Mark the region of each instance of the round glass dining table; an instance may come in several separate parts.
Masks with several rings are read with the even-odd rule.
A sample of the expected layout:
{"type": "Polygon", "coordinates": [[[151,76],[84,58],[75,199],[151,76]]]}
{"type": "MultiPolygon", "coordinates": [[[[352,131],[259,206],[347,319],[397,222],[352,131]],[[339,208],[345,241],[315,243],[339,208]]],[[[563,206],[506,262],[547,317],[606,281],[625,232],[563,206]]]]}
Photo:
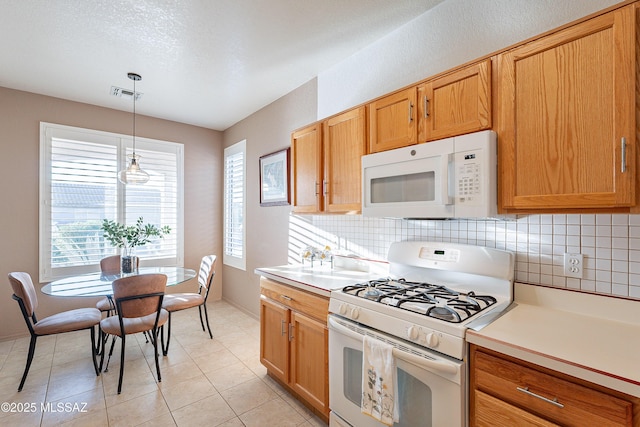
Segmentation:
{"type": "MultiPolygon", "coordinates": [[[[113,295],[112,284],[113,281],[122,277],[127,277],[133,275],[129,273],[125,274],[117,272],[100,272],[68,277],[51,282],[42,287],[41,291],[47,295],[65,297],[86,297],[109,296],[113,295]]],[[[167,277],[167,286],[173,286],[194,278],[196,274],[195,270],[179,267],[140,267],[137,274],[165,274],[167,277]]]]}

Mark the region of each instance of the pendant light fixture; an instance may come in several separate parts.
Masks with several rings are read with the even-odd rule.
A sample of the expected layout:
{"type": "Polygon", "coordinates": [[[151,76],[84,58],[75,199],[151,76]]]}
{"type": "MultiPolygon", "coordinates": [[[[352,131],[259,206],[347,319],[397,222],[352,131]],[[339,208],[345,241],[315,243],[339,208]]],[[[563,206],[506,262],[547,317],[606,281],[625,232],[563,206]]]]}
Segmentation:
{"type": "Polygon", "coordinates": [[[136,113],[135,106],[137,93],[135,89],[136,81],[141,81],[141,76],[134,73],[128,73],[128,78],[134,81],[133,100],[133,134],[132,155],[128,156],[130,159],[130,163],[128,167],[118,173],[118,179],[124,184],[143,184],[149,181],[149,175],[139,167],[139,162],[140,156],[135,153],[135,129],[136,131],[135,123],[136,113]]]}

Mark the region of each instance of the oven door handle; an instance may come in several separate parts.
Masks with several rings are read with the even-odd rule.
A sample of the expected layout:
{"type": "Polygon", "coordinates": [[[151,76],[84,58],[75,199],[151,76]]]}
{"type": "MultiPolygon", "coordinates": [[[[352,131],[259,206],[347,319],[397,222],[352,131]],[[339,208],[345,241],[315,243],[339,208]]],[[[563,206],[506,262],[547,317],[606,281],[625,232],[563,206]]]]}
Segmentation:
{"type": "MultiPolygon", "coordinates": [[[[458,374],[459,368],[457,365],[439,360],[430,360],[393,348],[393,356],[398,359],[408,362],[429,370],[452,375],[458,374]]],[[[357,332],[353,331],[337,322],[332,317],[328,317],[329,327],[342,334],[362,342],[363,340],[363,336],[357,332]]]]}

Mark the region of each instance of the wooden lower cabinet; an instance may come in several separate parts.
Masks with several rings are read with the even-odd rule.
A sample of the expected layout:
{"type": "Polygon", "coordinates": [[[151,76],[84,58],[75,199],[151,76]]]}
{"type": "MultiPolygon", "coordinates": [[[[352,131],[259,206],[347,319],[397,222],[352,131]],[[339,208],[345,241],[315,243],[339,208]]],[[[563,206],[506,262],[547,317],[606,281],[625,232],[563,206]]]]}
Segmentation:
{"type": "Polygon", "coordinates": [[[328,331],[326,321],[328,310],[328,298],[310,293],[263,277],[261,281],[260,322],[260,362],[268,369],[268,374],[327,422],[329,417],[328,364],[328,331]]]}
{"type": "Polygon", "coordinates": [[[612,390],[536,365],[483,348],[471,344],[470,351],[470,405],[469,414],[470,426],[557,426],[636,426],[640,426],[640,399],[612,390]]]}

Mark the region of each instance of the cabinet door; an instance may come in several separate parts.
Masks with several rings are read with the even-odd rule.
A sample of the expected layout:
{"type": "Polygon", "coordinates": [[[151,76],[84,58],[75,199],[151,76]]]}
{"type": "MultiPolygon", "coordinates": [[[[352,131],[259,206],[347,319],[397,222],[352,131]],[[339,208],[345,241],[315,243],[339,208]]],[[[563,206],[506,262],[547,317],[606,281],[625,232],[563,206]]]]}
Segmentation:
{"type": "Polygon", "coordinates": [[[291,370],[290,379],[292,388],[313,406],[326,415],[329,413],[328,396],[328,331],[326,325],[298,312],[291,312],[291,323],[293,327],[292,339],[290,344],[291,354],[291,370]]]}
{"type": "Polygon", "coordinates": [[[369,131],[369,152],[373,153],[411,145],[417,143],[417,135],[416,114],[415,110],[417,89],[415,87],[399,92],[390,95],[368,104],[369,131]]]}
{"type": "Polygon", "coordinates": [[[418,99],[419,133],[418,142],[430,141],[491,128],[491,59],[471,65],[447,75],[424,83],[418,87],[418,99]]]}
{"type": "Polygon", "coordinates": [[[322,178],[322,170],[321,129],[320,125],[316,123],[293,133],[291,142],[292,150],[293,188],[293,211],[299,213],[308,213],[319,212],[322,208],[323,199],[320,189],[322,178]]]}
{"type": "Polygon", "coordinates": [[[528,209],[620,207],[635,205],[635,81],[635,8],[630,5],[526,44],[498,56],[499,103],[498,130],[501,204],[503,208],[528,209]]]}
{"type": "Polygon", "coordinates": [[[324,206],[324,212],[343,212],[356,213],[361,211],[362,184],[361,179],[361,158],[365,153],[366,142],[365,109],[364,106],[328,119],[323,124],[324,172],[323,188],[324,206]]]}
{"type": "Polygon", "coordinates": [[[261,317],[260,322],[260,359],[262,364],[273,374],[285,383],[288,382],[289,376],[289,333],[290,311],[285,307],[281,305],[262,297],[260,301],[260,313],[261,317]]]}

